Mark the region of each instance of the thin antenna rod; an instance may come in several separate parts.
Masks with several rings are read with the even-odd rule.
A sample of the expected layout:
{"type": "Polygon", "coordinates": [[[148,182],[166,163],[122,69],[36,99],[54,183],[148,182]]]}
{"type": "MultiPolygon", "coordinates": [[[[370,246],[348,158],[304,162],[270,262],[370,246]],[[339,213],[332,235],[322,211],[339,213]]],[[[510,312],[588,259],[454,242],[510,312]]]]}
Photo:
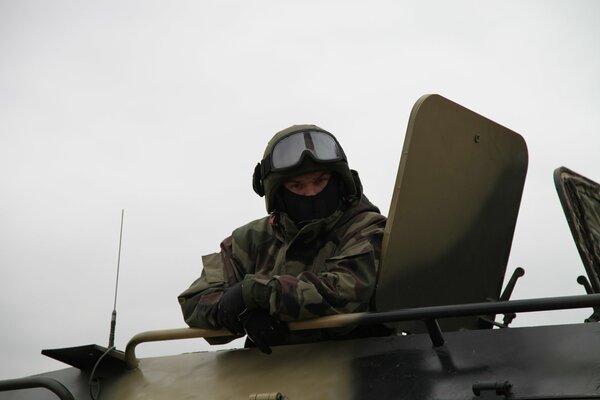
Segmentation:
{"type": "Polygon", "coordinates": [[[114,300],[114,304],[111,319],[111,325],[109,337],[109,348],[114,347],[114,338],[116,323],[116,318],[117,314],[116,309],[117,298],[119,277],[122,240],[123,227],[124,213],[124,209],[122,209],[120,229],[120,234],[118,252],[117,268],[114,300]]]}

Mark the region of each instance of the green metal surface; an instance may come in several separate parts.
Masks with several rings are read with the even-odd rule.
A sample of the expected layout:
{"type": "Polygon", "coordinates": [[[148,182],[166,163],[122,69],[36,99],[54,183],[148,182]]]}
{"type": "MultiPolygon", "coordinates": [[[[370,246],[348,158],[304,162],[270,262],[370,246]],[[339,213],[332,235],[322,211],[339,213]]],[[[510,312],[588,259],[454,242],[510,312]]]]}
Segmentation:
{"type": "MultiPolygon", "coordinates": [[[[528,158],[526,144],[520,135],[496,123],[438,95],[427,95],[420,98],[413,108],[407,130],[384,238],[382,261],[376,294],[376,309],[382,311],[412,307],[479,302],[499,298],[519,208],[527,168],[528,158]]],[[[442,322],[443,329],[476,328],[481,326],[476,317],[442,322]]],[[[413,332],[422,330],[421,325],[405,324],[398,327],[413,332]]]]}

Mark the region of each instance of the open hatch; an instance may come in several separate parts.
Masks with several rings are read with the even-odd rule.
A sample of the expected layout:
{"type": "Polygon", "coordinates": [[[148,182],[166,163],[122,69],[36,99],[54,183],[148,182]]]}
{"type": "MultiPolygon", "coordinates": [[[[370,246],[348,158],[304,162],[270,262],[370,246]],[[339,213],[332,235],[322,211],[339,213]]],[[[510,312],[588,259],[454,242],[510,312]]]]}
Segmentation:
{"type": "MultiPolygon", "coordinates": [[[[585,286],[587,294],[600,293],[600,185],[593,181],[565,167],[559,167],[554,172],[554,182],[570,229],[587,274],[587,279],[583,276],[578,277],[578,282],[585,286]]],[[[600,320],[600,308],[595,308],[592,316],[585,321],[589,322],[596,322],[600,320]]]]}
{"type": "MultiPolygon", "coordinates": [[[[520,135],[439,95],[425,95],[419,99],[412,109],[404,143],[383,243],[382,260],[376,292],[375,304],[377,312],[407,308],[483,302],[499,300],[515,227],[528,164],[527,146],[520,135]]],[[[476,316],[439,320],[442,330],[472,329],[491,327],[476,316]]],[[[426,330],[421,322],[409,322],[396,325],[398,329],[416,333],[426,330]]]]}

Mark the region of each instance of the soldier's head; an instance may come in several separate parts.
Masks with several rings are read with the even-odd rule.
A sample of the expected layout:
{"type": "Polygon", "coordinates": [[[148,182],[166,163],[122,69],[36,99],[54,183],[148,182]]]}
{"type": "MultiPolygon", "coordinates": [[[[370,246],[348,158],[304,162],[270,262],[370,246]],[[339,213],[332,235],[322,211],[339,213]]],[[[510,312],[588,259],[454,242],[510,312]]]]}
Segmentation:
{"type": "Polygon", "coordinates": [[[345,153],[336,138],[330,133],[314,125],[295,125],[278,132],[268,143],[262,159],[256,166],[253,177],[253,187],[256,193],[265,197],[267,212],[284,211],[291,215],[297,208],[301,209],[303,203],[324,201],[328,202],[327,211],[332,207],[335,198],[335,209],[341,204],[352,204],[360,198],[361,189],[357,174],[349,169],[345,153]],[[292,190],[304,184],[310,186],[314,190],[292,190]],[[300,197],[312,197],[308,199],[300,197]]]}

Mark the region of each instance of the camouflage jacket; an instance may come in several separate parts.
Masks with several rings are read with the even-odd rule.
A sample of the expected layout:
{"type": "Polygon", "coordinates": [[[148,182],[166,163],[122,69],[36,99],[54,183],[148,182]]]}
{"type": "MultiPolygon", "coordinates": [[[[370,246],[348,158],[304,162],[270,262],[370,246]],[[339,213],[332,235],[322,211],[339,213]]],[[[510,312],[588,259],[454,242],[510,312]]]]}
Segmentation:
{"type": "Polygon", "coordinates": [[[358,204],[343,211],[339,210],[326,218],[309,223],[300,229],[283,213],[275,213],[236,229],[231,236],[221,242],[221,252],[203,256],[203,270],[200,277],[178,297],[186,323],[192,327],[209,328],[219,328],[216,318],[217,304],[224,290],[234,283],[242,281],[244,301],[249,309],[261,308],[282,321],[302,320],[327,315],[367,311],[375,285],[386,218],[363,196],[358,204]]]}

